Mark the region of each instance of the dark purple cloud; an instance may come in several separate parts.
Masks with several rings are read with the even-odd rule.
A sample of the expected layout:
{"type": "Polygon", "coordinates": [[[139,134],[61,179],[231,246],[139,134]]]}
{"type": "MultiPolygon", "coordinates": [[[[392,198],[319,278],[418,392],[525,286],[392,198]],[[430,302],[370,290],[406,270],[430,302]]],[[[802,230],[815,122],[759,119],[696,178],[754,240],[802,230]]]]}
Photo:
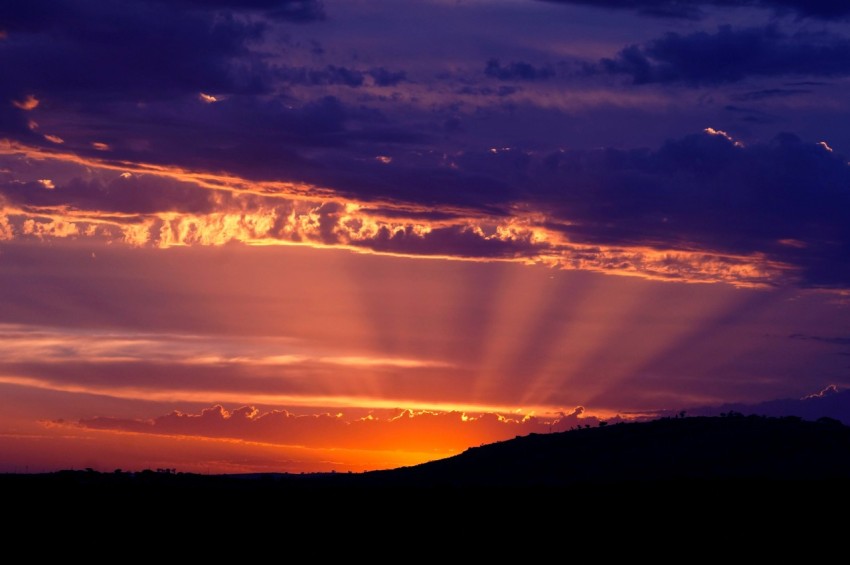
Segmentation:
{"type": "Polygon", "coordinates": [[[843,19],[850,15],[850,7],[846,3],[834,0],[541,0],[546,2],[596,7],[606,9],[614,9],[635,11],[643,15],[659,17],[697,19],[704,15],[703,9],[709,7],[721,8],[752,7],[770,9],[780,14],[789,13],[802,17],[810,17],[826,19],[843,19]]]}
{"type": "Polygon", "coordinates": [[[359,87],[365,85],[367,78],[371,78],[372,82],[375,86],[384,87],[395,86],[402,82],[406,79],[406,73],[402,71],[390,71],[382,67],[373,68],[364,71],[341,66],[329,65],[324,68],[316,69],[301,67],[284,67],[277,70],[277,75],[288,84],[295,84],[312,86],[337,85],[337,84],[352,87],[359,87]]]}
{"type": "Polygon", "coordinates": [[[529,63],[522,61],[512,61],[503,65],[498,59],[489,59],[484,71],[487,76],[505,81],[529,81],[546,80],[554,77],[556,73],[554,68],[550,66],[540,66],[536,67],[529,63]]]}
{"type": "Polygon", "coordinates": [[[279,70],[281,78],[288,83],[293,83],[309,85],[328,85],[339,84],[351,87],[355,87],[362,86],[364,82],[364,75],[362,72],[346,68],[330,65],[324,69],[288,68],[279,70]]]}
{"type": "Polygon", "coordinates": [[[459,226],[434,229],[422,235],[410,227],[401,230],[393,231],[385,227],[380,230],[377,236],[358,244],[376,251],[429,256],[430,255],[441,255],[474,258],[508,258],[531,257],[543,250],[547,246],[535,245],[529,238],[523,239],[502,240],[497,238],[489,238],[473,229],[459,226]]]}
{"type": "Polygon", "coordinates": [[[700,407],[688,409],[687,414],[697,416],[716,416],[722,413],[736,412],[747,415],[754,414],[775,417],[795,416],[808,420],[816,420],[820,418],[830,418],[840,421],[846,425],[850,425],[850,389],[841,389],[835,385],[830,385],[819,392],[798,399],[792,398],[773,400],[754,404],[732,403],[714,407],[700,407]]]}
{"type": "MultiPolygon", "coordinates": [[[[167,103],[152,103],[141,106],[117,103],[104,105],[91,111],[90,119],[97,124],[95,133],[89,130],[61,132],[66,147],[92,157],[172,165],[210,171],[227,171],[252,179],[281,179],[310,182],[323,182],[332,163],[326,155],[337,153],[356,170],[361,162],[360,151],[368,151],[368,160],[385,151],[387,146],[407,145],[428,139],[419,130],[399,127],[379,111],[367,107],[350,105],[333,96],[320,96],[302,103],[283,96],[235,96],[210,104],[204,104],[195,93],[167,103]],[[90,144],[94,140],[107,143],[111,149],[107,152],[99,151],[90,144]],[[321,150],[324,162],[306,154],[321,150]],[[139,138],[146,140],[141,147],[134,141],[139,138]]],[[[35,145],[55,147],[38,133],[27,129],[18,136],[35,145]]],[[[348,174],[345,170],[335,171],[341,178],[348,174]]],[[[17,116],[24,113],[13,108],[17,116]]]]}
{"type": "Polygon", "coordinates": [[[459,89],[458,90],[458,94],[479,96],[490,96],[507,97],[520,91],[517,87],[504,85],[496,89],[485,86],[465,86],[459,89]]]}
{"type": "Polygon", "coordinates": [[[822,33],[816,34],[800,32],[789,36],[772,26],[740,29],[722,25],[716,33],[698,32],[686,35],[671,33],[643,45],[632,45],[623,49],[615,58],[601,60],[599,64],[589,69],[590,73],[622,74],[630,77],[635,84],[663,83],[681,83],[695,86],[737,82],[750,77],[766,77],[792,75],[815,76],[845,76],[850,74],[850,38],[822,33]]]}
{"type": "Polygon", "coordinates": [[[792,88],[771,88],[752,91],[733,96],[736,100],[749,102],[756,101],[761,101],[767,99],[793,97],[811,93],[812,89],[792,88]]]}
{"type": "Polygon", "coordinates": [[[406,72],[404,71],[391,71],[382,67],[371,68],[367,73],[372,77],[375,85],[384,87],[391,86],[395,86],[407,79],[406,72]]]}
{"type": "Polygon", "coordinates": [[[54,10],[46,8],[46,16],[32,22],[40,24],[17,32],[14,27],[0,46],[0,66],[21,92],[50,92],[56,99],[54,104],[90,103],[92,96],[99,99],[132,95],[143,99],[170,97],[188,92],[258,93],[269,89],[269,68],[260,55],[252,54],[251,46],[263,38],[264,24],[240,19],[230,16],[216,17],[213,13],[175,10],[165,4],[137,2],[114,4],[74,2],[66,5],[63,19],[53,22],[54,10]]]}
{"type": "Polygon", "coordinates": [[[265,54],[257,50],[269,27],[261,15],[276,20],[308,21],[324,18],[321,2],[307,0],[253,0],[248,2],[184,0],[169,2],[158,0],[135,0],[114,4],[83,0],[11,0],[0,5],[0,30],[8,35],[0,44],[0,64],[5,78],[0,93],[5,100],[29,93],[50,93],[52,107],[74,107],[78,110],[96,101],[130,99],[142,102],[201,92],[248,94],[268,92],[275,78],[265,54]]]}
{"type": "Polygon", "coordinates": [[[801,334],[793,334],[789,336],[792,339],[809,340],[833,345],[850,346],[850,337],[832,336],[821,336],[801,334]]]}
{"type": "Polygon", "coordinates": [[[17,206],[52,207],[69,206],[73,209],[110,213],[145,214],[164,212],[208,213],[216,209],[216,199],[229,198],[227,193],[215,194],[211,191],[199,190],[193,185],[165,179],[128,175],[117,177],[108,182],[75,178],[66,183],[53,184],[51,189],[38,182],[0,183],[0,196],[9,203],[17,206]]]}
{"type": "Polygon", "coordinates": [[[175,1],[169,0],[157,0],[170,6],[179,5],[199,10],[257,11],[273,19],[298,23],[304,23],[324,20],[326,16],[323,3],[319,0],[180,0],[175,1]]]}
{"type": "Polygon", "coordinates": [[[334,163],[311,176],[311,180],[322,186],[330,186],[348,196],[368,201],[388,199],[398,203],[413,203],[425,207],[461,206],[471,210],[482,211],[497,217],[508,216],[508,211],[503,207],[519,196],[518,187],[494,174],[494,170],[469,170],[444,163],[439,155],[429,155],[425,162],[407,162],[404,155],[390,163],[384,164],[371,159],[367,162],[359,162],[348,159],[334,163]]]}
{"type": "Polygon", "coordinates": [[[741,121],[753,124],[770,124],[775,123],[779,120],[776,116],[759,110],[754,108],[741,107],[734,105],[727,105],[723,109],[739,116],[741,121]]]}
{"type": "MultiPolygon", "coordinates": [[[[120,5],[128,15],[132,15],[141,5],[149,5],[155,9],[165,8],[174,14],[189,11],[199,14],[257,13],[278,19],[296,22],[305,22],[322,20],[326,17],[321,0],[126,0],[120,5]]],[[[6,0],[0,7],[0,24],[5,31],[20,32],[46,31],[72,21],[76,24],[86,24],[80,18],[96,16],[100,10],[106,8],[105,4],[92,0],[6,0]]]]}
{"type": "MultiPolygon", "coordinates": [[[[675,138],[654,149],[558,149],[581,136],[580,109],[561,109],[561,82],[604,83],[565,72],[557,56],[501,51],[481,68],[481,50],[457,53],[474,75],[462,81],[444,68],[428,71],[452,84],[428,91],[422,68],[399,69],[397,61],[356,55],[330,60],[343,44],[321,40],[330,50],[290,55],[296,44],[310,45],[310,38],[289,39],[268,15],[273,10],[304,11],[318,2],[167,2],[134,0],[119,7],[81,0],[57,2],[51,11],[41,2],[3,4],[8,36],[0,41],[0,63],[7,71],[0,87],[2,136],[56,149],[43,135],[54,134],[65,140],[62,150],[116,162],[126,160],[238,175],[246,179],[302,182],[362,203],[372,203],[397,217],[428,219],[474,217],[491,226],[527,209],[574,244],[604,247],[644,247],[697,253],[760,256],[793,267],[804,285],[832,287],[850,285],[849,171],[845,160],[826,146],[782,134],[767,143],[739,146],[724,135],[707,133],[675,138]],[[547,107],[534,128],[524,121],[538,96],[547,107]],[[10,104],[32,94],[42,101],[29,113],[10,104]],[[531,142],[514,144],[518,131],[533,131],[531,142]],[[473,101],[456,102],[458,92],[473,101]]],[[[840,76],[850,74],[850,40],[835,34],[788,33],[771,26],[669,35],[624,49],[617,57],[597,63],[588,72],[629,76],[635,83],[658,83],[658,89],[628,89],[628,95],[661,92],[666,84],[713,86],[755,78],[766,79],[733,98],[738,104],[715,105],[711,120],[697,107],[687,118],[699,128],[723,121],[762,127],[788,119],[769,102],[803,99],[817,89],[811,81],[788,82],[787,75],[840,76]]],[[[4,177],[0,193],[12,205],[146,215],[172,211],[202,214],[227,209],[231,202],[186,185],[135,179],[54,178],[45,176],[4,177]],[[53,191],[33,181],[52,178],[53,191]]],[[[409,222],[386,222],[375,236],[350,243],[381,251],[473,257],[525,257],[541,249],[524,240],[493,237],[477,225],[446,222],[424,229],[409,222]]],[[[322,242],[343,243],[332,229],[341,216],[328,206],[320,208],[322,242]]],[[[732,2],[610,2],[609,7],[726,6],[732,2]]],[[[617,144],[618,126],[599,109],[600,124],[617,144]]],[[[745,5],[794,8],[792,3],[750,2],[745,5]]],[[[619,85],[607,93],[617,105],[623,92],[619,85]]]]}
{"type": "Polygon", "coordinates": [[[543,198],[556,216],[574,223],[561,229],[579,241],[608,245],[631,245],[670,246],[680,249],[708,249],[733,254],[765,253],[768,257],[800,268],[804,284],[819,286],[841,286],[850,282],[850,169],[845,159],[822,144],[806,143],[791,134],[784,134],[765,145],[741,146],[721,134],[706,133],[669,141],[657,151],[612,149],[589,152],[555,153],[544,159],[533,199],[543,198]]]}

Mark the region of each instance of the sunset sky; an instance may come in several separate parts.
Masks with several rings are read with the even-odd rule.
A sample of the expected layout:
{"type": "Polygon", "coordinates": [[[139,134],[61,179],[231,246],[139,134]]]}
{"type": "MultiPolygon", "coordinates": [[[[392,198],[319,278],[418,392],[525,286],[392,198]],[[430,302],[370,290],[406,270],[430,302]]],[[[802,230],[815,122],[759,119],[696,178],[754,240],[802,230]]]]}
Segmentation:
{"type": "Polygon", "coordinates": [[[493,441],[672,410],[797,398],[850,383],[850,4],[818,0],[4,0],[0,13],[0,472],[166,468],[195,472],[356,471],[413,464],[493,441]]]}

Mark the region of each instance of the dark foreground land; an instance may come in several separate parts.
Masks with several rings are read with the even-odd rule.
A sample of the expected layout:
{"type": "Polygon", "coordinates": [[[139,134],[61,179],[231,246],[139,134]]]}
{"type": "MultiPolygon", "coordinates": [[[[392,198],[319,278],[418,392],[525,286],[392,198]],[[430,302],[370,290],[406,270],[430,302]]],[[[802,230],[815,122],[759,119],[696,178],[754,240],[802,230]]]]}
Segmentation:
{"type": "Polygon", "coordinates": [[[471,449],[450,458],[411,467],[358,474],[272,474],[211,476],[168,472],[102,473],[91,471],[69,471],[32,475],[0,475],[0,492],[6,496],[32,493],[48,498],[61,495],[135,497],[141,500],[154,496],[178,497],[199,495],[268,497],[404,489],[457,492],[495,488],[543,491],[567,491],[577,496],[621,492],[725,491],[732,485],[749,492],[771,493],[775,489],[840,493],[850,492],[850,428],[835,420],[803,421],[797,418],[772,418],[732,415],[721,417],[671,418],[642,423],[619,424],[550,434],[534,434],[471,449]]]}
{"type": "Polygon", "coordinates": [[[814,563],[834,561],[836,543],[846,538],[850,490],[850,428],[834,421],[734,416],[681,418],[580,429],[562,433],[531,435],[467,450],[458,456],[409,468],[358,474],[273,474],[214,476],[151,471],[112,473],[72,471],[33,475],[0,475],[4,541],[35,556],[58,550],[64,555],[101,555],[110,562],[130,562],[181,557],[195,562],[204,551],[212,558],[261,546],[291,558],[295,547],[309,558],[395,555],[399,549],[420,559],[443,560],[450,554],[478,562],[484,553],[502,561],[509,555],[573,558],[574,549],[602,558],[617,551],[659,559],[761,562],[766,555],[803,555],[814,563]]]}

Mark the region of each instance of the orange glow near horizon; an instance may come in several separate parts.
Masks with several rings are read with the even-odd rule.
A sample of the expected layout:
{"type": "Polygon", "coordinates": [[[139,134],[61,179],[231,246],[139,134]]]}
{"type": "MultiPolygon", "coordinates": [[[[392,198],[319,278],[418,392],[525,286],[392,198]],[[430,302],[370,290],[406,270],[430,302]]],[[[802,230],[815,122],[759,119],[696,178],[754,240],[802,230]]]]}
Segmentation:
{"type": "MultiPolygon", "coordinates": [[[[121,434],[144,446],[190,444],[201,451],[300,453],[305,459],[279,467],[294,471],[357,470],[412,463],[447,456],[469,447],[535,432],[546,433],[669,407],[718,402],[711,378],[724,366],[714,353],[720,347],[730,356],[765,358],[755,342],[726,334],[729,319],[762,319],[749,332],[776,326],[771,305],[787,300],[781,293],[713,286],[659,284],[648,280],[572,273],[512,263],[425,262],[395,257],[354,255],[340,250],[316,253],[304,248],[189,247],[166,250],[86,245],[73,241],[54,247],[38,247],[62,292],[40,277],[39,263],[17,263],[15,257],[39,243],[6,245],[0,267],[2,277],[15,276],[27,294],[7,297],[6,316],[21,316],[31,322],[0,324],[0,378],[4,409],[0,422],[5,433],[35,434],[57,450],[56,462],[88,441],[118,445],[121,434]],[[640,381],[658,371],[708,383],[703,389],[674,390],[667,396],[635,397],[640,381]],[[82,300],[64,301],[61,312],[77,325],[50,326],[61,296],[75,296],[82,275],[90,286],[82,300]],[[112,317],[134,319],[134,327],[115,326],[112,317]],[[140,304],[132,298],[151,289],[158,292],[140,304]],[[345,450],[344,460],[331,456],[345,450]]],[[[260,464],[208,463],[214,470],[267,468],[260,464]]],[[[133,457],[124,453],[107,459],[126,469],[133,457]]],[[[157,465],[189,470],[195,466],[178,457],[176,463],[157,465]]],[[[799,346],[815,355],[817,342],[799,341],[799,346]]],[[[815,306],[801,300],[794,308],[806,313],[815,306]]],[[[786,360],[773,354],[776,371],[786,360]]]]}
{"type": "Polygon", "coordinates": [[[148,469],[173,468],[180,472],[207,474],[249,473],[360,472],[414,465],[453,455],[454,451],[430,451],[327,448],[279,445],[265,442],[195,436],[159,435],[121,431],[55,427],[28,434],[0,434],[0,451],[18,456],[18,461],[8,461],[1,472],[18,473],[91,468],[105,473],[113,470],[138,471],[148,469]],[[61,462],[57,467],[57,455],[61,462]]]}

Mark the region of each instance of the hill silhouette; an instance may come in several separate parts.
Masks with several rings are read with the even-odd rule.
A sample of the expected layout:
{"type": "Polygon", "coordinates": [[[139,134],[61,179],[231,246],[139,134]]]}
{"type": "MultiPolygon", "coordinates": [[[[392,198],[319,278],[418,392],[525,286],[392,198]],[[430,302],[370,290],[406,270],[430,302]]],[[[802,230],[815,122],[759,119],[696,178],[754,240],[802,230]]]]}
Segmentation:
{"type": "Polygon", "coordinates": [[[624,423],[549,434],[535,434],[473,448],[453,457],[410,467],[357,474],[344,473],[291,475],[287,474],[226,475],[214,476],[177,473],[167,470],[126,473],[100,473],[93,471],[67,471],[37,475],[0,475],[0,491],[36,489],[41,494],[72,491],[83,494],[93,492],[150,494],[192,492],[289,494],[322,490],[393,488],[425,488],[526,487],[580,490],[638,485],[664,487],[669,485],[747,483],[751,484],[829,482],[850,487],[850,428],[829,417],[813,422],[794,417],[773,418],[732,413],[721,417],[668,418],[641,423],[624,423]]]}
{"type": "MultiPolygon", "coordinates": [[[[717,406],[687,407],[687,413],[693,416],[717,416],[723,413],[739,413],[747,415],[756,415],[776,417],[782,417],[792,415],[808,420],[816,420],[822,417],[829,417],[840,421],[846,425],[850,425],[850,389],[841,389],[835,385],[829,385],[820,391],[800,398],[788,398],[765,401],[754,404],[734,403],[717,406]]],[[[661,415],[670,415],[676,412],[669,412],[661,415]]]]}
{"type": "Polygon", "coordinates": [[[771,481],[850,480],[850,428],[833,419],[823,418],[813,423],[796,417],[774,418],[733,414],[722,417],[669,418],[639,423],[629,423],[550,434],[535,434],[467,450],[461,455],[408,468],[365,474],[368,479],[390,484],[464,486],[566,486],[641,482],[656,483],[692,481],[766,480],[771,481]]]}

